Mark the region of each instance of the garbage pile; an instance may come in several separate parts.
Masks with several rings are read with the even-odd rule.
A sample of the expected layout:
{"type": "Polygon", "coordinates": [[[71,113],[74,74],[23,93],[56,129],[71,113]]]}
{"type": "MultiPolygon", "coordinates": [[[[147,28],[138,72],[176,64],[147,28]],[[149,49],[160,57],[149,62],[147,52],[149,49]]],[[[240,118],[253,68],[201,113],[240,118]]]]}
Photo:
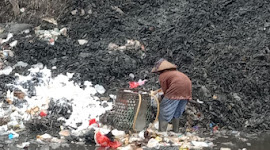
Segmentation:
{"type": "Polygon", "coordinates": [[[9,140],[19,137],[22,131],[27,130],[37,133],[35,141],[29,141],[17,144],[17,148],[25,148],[34,143],[44,144],[53,143],[63,144],[71,142],[80,143],[93,143],[97,146],[124,149],[130,149],[143,147],[154,148],[161,146],[183,146],[187,148],[196,147],[210,147],[214,145],[210,142],[204,142],[206,139],[199,138],[196,134],[188,133],[185,135],[176,135],[172,133],[157,133],[157,123],[153,129],[152,125],[146,130],[144,130],[139,133],[129,133],[112,128],[108,125],[101,124],[99,121],[101,115],[112,109],[113,102],[101,100],[96,96],[97,93],[102,94],[107,90],[101,85],[94,85],[88,81],[80,83],[72,81],[72,73],[63,74],[53,77],[50,69],[40,63],[39,64],[23,67],[29,67],[27,75],[21,75],[15,72],[15,79],[12,83],[7,84],[8,90],[4,101],[1,102],[0,113],[1,124],[0,125],[0,135],[7,136],[9,140]],[[51,134],[47,134],[51,131],[56,131],[51,134]]]}

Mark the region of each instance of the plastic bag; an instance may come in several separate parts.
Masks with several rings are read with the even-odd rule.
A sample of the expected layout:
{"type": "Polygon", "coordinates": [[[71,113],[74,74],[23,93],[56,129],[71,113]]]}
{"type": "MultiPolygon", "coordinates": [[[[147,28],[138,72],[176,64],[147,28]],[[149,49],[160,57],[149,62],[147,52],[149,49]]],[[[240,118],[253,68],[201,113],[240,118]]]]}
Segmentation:
{"type": "Polygon", "coordinates": [[[89,122],[89,126],[93,125],[97,125],[95,126],[99,127],[99,125],[96,120],[97,119],[90,119],[89,122]]]}
{"type": "Polygon", "coordinates": [[[144,85],[147,80],[141,80],[141,79],[137,82],[129,82],[129,86],[131,89],[136,88],[139,86],[144,85]]]}
{"type": "Polygon", "coordinates": [[[97,144],[101,146],[102,147],[106,147],[117,148],[122,145],[119,143],[121,142],[116,141],[112,141],[107,137],[104,135],[102,135],[100,131],[98,131],[95,136],[96,145],[97,144]]]}

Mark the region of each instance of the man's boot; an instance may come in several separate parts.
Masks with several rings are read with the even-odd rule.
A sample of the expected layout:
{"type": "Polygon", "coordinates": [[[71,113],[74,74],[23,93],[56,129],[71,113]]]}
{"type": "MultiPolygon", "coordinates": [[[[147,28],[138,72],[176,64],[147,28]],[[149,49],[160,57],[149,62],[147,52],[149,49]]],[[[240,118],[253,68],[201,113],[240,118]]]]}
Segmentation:
{"type": "Polygon", "coordinates": [[[167,131],[167,127],[168,123],[167,121],[163,121],[159,120],[159,132],[166,132],[167,131]]]}
{"type": "Polygon", "coordinates": [[[172,122],[173,126],[173,132],[178,133],[179,133],[179,128],[180,118],[173,118],[172,122]]]}

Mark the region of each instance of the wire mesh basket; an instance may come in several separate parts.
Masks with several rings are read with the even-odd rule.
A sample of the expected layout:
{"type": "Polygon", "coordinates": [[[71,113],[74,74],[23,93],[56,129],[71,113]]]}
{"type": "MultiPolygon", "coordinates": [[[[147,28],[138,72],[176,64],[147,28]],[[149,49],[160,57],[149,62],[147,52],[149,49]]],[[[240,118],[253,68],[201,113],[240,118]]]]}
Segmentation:
{"type": "Polygon", "coordinates": [[[125,131],[132,130],[140,131],[148,127],[150,123],[154,122],[155,118],[156,120],[157,109],[158,108],[153,105],[153,100],[149,94],[149,91],[137,89],[120,89],[117,94],[117,97],[115,101],[114,110],[114,115],[113,122],[114,128],[125,131]]]}

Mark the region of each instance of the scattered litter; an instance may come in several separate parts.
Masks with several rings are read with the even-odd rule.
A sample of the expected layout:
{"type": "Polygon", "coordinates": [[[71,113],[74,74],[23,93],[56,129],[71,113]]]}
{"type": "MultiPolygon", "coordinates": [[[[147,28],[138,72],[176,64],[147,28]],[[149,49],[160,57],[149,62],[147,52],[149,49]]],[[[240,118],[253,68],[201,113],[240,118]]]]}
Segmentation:
{"type": "Polygon", "coordinates": [[[55,43],[55,41],[52,37],[49,41],[50,46],[51,45],[54,45],[55,43]]]}
{"type": "Polygon", "coordinates": [[[46,133],[42,135],[37,135],[37,139],[42,140],[40,141],[50,142],[51,141],[53,137],[49,134],[46,133]]]}
{"type": "Polygon", "coordinates": [[[56,25],[58,25],[56,20],[53,18],[45,17],[47,18],[43,18],[42,20],[53,24],[56,25]]]}
{"type": "Polygon", "coordinates": [[[82,9],[81,10],[80,16],[84,16],[85,15],[85,11],[86,10],[82,9]]]}
{"type": "Polygon", "coordinates": [[[11,132],[8,136],[8,139],[13,139],[14,137],[12,133],[11,132]]]}
{"type": "Polygon", "coordinates": [[[133,89],[134,88],[138,88],[136,87],[140,86],[144,85],[147,80],[141,80],[141,79],[137,82],[129,82],[129,88],[133,89]]]}
{"type": "Polygon", "coordinates": [[[87,13],[90,15],[93,13],[92,10],[93,9],[89,9],[87,13]]]}
{"type": "Polygon", "coordinates": [[[22,32],[26,34],[30,33],[30,31],[31,30],[27,29],[22,32]]]}
{"type": "Polygon", "coordinates": [[[58,38],[59,35],[61,35],[60,30],[57,28],[56,28],[52,30],[43,30],[37,29],[36,28],[35,33],[40,39],[48,42],[48,44],[54,45],[54,43],[58,38]]]}
{"type": "Polygon", "coordinates": [[[67,137],[71,135],[69,134],[71,134],[69,130],[61,130],[59,133],[60,137],[61,136],[67,137]]]}
{"type": "Polygon", "coordinates": [[[46,117],[47,115],[47,113],[43,111],[40,112],[40,117],[46,117]]]}
{"type": "Polygon", "coordinates": [[[113,131],[112,129],[112,134],[117,138],[124,138],[126,134],[125,133],[124,131],[120,131],[116,129],[114,129],[113,131]]]}
{"type": "Polygon", "coordinates": [[[130,50],[138,50],[140,49],[145,50],[143,49],[142,48],[141,43],[137,40],[127,40],[125,45],[121,46],[118,45],[114,43],[109,43],[108,48],[108,50],[117,50],[121,51],[130,50]]]}
{"type": "Polygon", "coordinates": [[[197,102],[201,104],[205,103],[204,102],[199,100],[198,98],[197,101],[197,102]]]}
{"type": "Polygon", "coordinates": [[[23,13],[25,12],[25,8],[20,8],[20,12],[23,13]]]}
{"type": "Polygon", "coordinates": [[[115,140],[113,141],[109,139],[111,138],[106,137],[108,136],[102,135],[103,134],[99,131],[95,134],[95,138],[96,144],[102,147],[106,147],[117,148],[122,145],[121,144],[121,143],[115,140]]]}
{"type": "Polygon", "coordinates": [[[16,40],[14,41],[9,44],[11,48],[12,47],[15,47],[17,45],[18,41],[16,40]]]}
{"type": "Polygon", "coordinates": [[[88,43],[88,41],[84,39],[79,39],[78,41],[80,45],[84,45],[88,43]]]}
{"type": "Polygon", "coordinates": [[[90,119],[89,122],[89,126],[92,126],[99,127],[99,125],[95,118],[94,119],[90,119]]]}
{"type": "Polygon", "coordinates": [[[106,92],[105,88],[101,85],[98,84],[94,86],[94,87],[99,94],[104,94],[106,92]]]}
{"type": "Polygon", "coordinates": [[[67,36],[67,28],[62,28],[60,31],[61,34],[65,36],[67,36]]]}
{"type": "Polygon", "coordinates": [[[23,143],[15,145],[19,148],[23,149],[29,147],[30,143],[31,142],[25,142],[23,143]]]}
{"type": "Polygon", "coordinates": [[[220,150],[232,150],[229,148],[220,148],[220,150]]]}
{"type": "Polygon", "coordinates": [[[16,63],[13,67],[13,69],[17,67],[27,67],[28,65],[28,64],[22,61],[20,61],[16,63]]]}
{"type": "Polygon", "coordinates": [[[135,75],[131,73],[129,75],[130,78],[134,79],[135,77],[135,75]]]}
{"type": "Polygon", "coordinates": [[[5,75],[9,75],[12,71],[13,70],[12,67],[8,66],[2,70],[0,70],[0,76],[1,74],[5,75]]]}
{"type": "Polygon", "coordinates": [[[111,6],[112,9],[121,14],[125,14],[124,13],[119,7],[115,6],[111,6]]]}
{"type": "Polygon", "coordinates": [[[71,11],[72,16],[73,15],[76,15],[78,11],[79,10],[75,10],[71,11]]]}
{"type": "Polygon", "coordinates": [[[147,146],[147,147],[152,148],[157,148],[159,145],[159,141],[155,140],[157,139],[152,138],[148,141],[147,146]]]}
{"type": "MultiPolygon", "coordinates": [[[[9,50],[3,50],[2,52],[4,59],[7,59],[9,57],[14,57],[14,55],[13,51],[9,50]]],[[[1,51],[0,53],[1,55],[1,51]]]]}
{"type": "Polygon", "coordinates": [[[2,42],[0,44],[2,44],[8,42],[13,36],[13,34],[12,33],[8,33],[7,38],[6,39],[2,39],[0,42],[2,42]]]}
{"type": "Polygon", "coordinates": [[[209,144],[205,142],[191,141],[191,144],[196,147],[209,147],[209,144]]]}

